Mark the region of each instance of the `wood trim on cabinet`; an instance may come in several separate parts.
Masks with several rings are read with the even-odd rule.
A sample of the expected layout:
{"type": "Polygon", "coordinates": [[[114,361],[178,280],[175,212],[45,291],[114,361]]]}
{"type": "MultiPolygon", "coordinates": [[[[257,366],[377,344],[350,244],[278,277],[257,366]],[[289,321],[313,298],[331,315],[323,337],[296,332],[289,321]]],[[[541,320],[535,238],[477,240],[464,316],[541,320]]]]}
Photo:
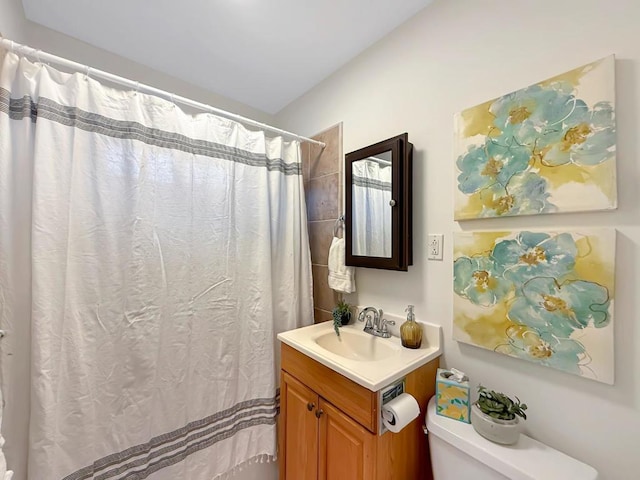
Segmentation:
{"type": "Polygon", "coordinates": [[[373,433],[377,433],[377,419],[378,413],[377,394],[363,387],[287,345],[282,343],[281,360],[282,369],[310,388],[373,433]]]}

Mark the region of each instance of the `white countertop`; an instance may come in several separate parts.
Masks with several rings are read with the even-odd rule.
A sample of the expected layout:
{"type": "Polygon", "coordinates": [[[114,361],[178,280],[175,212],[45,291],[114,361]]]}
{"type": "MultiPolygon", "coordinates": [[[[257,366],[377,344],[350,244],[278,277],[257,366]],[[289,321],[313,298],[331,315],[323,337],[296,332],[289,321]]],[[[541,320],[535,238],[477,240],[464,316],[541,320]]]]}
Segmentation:
{"type": "MultiPolygon", "coordinates": [[[[276,337],[284,343],[368,389],[375,392],[406,375],[415,369],[442,355],[442,327],[436,325],[420,322],[423,327],[423,339],[421,348],[416,349],[403,348],[399,337],[383,338],[375,337],[362,331],[364,324],[359,322],[341,327],[341,331],[352,333],[352,339],[357,335],[364,335],[369,342],[384,342],[394,350],[393,354],[381,360],[365,361],[358,359],[346,358],[325,349],[316,342],[318,338],[333,331],[333,322],[329,321],[281,333],[276,337]]],[[[394,316],[385,314],[385,318],[394,316]]],[[[399,325],[397,321],[395,331],[399,325]]]]}

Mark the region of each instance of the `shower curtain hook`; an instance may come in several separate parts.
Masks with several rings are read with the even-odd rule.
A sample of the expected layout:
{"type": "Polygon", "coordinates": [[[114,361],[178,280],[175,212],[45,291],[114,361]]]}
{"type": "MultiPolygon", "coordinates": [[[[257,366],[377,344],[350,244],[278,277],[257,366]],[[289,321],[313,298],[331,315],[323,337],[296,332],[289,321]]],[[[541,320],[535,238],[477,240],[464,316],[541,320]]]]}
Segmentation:
{"type": "Polygon", "coordinates": [[[139,91],[140,86],[140,82],[138,81],[136,81],[134,91],[134,96],[138,96],[137,95],[139,91]]]}
{"type": "Polygon", "coordinates": [[[90,66],[85,66],[85,80],[89,80],[90,76],[91,68],[90,66]]]}

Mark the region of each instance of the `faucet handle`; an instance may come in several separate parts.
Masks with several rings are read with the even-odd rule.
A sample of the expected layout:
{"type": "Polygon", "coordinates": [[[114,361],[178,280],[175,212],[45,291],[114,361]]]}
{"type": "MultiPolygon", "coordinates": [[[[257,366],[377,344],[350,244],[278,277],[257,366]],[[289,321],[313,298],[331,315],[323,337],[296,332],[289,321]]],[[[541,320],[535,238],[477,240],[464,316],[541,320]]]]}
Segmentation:
{"type": "Polygon", "coordinates": [[[382,319],[381,322],[381,333],[385,334],[389,332],[388,331],[387,325],[394,325],[397,323],[396,322],[392,320],[382,319]]]}

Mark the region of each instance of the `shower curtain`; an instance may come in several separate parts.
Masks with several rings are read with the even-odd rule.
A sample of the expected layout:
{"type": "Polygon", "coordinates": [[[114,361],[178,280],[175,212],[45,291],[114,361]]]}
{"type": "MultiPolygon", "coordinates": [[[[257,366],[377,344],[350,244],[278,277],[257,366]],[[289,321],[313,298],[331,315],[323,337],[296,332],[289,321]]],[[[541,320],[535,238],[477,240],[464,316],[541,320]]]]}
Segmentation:
{"type": "Polygon", "coordinates": [[[208,114],[188,115],[168,101],[130,91],[109,88],[81,73],[70,75],[3,51],[0,84],[0,325],[8,334],[1,344],[2,384],[6,399],[4,433],[9,461],[17,480],[144,479],[215,479],[247,463],[273,459],[276,454],[276,424],[279,361],[276,334],[312,321],[310,259],[298,143],[265,138],[264,133],[249,131],[238,123],[208,114]]]}
{"type": "Polygon", "coordinates": [[[354,256],[392,257],[391,231],[392,227],[392,213],[390,205],[392,190],[392,166],[375,159],[367,159],[352,163],[353,172],[352,183],[353,215],[353,242],[352,247],[354,256]]]}

